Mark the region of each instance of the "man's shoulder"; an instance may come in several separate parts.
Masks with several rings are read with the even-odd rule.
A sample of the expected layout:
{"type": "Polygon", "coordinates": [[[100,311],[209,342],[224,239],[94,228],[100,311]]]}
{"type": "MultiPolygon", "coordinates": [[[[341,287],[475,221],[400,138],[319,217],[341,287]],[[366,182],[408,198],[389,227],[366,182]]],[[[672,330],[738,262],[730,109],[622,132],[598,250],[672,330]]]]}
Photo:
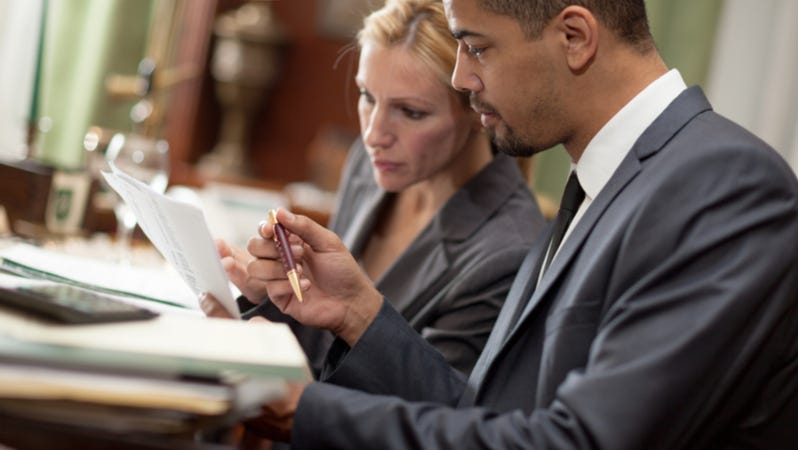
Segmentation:
{"type": "Polygon", "coordinates": [[[776,150],[755,135],[736,123],[713,111],[705,111],[687,123],[665,146],[665,162],[670,161],[684,170],[698,170],[704,172],[706,177],[729,179],[732,171],[748,172],[752,176],[761,176],[775,182],[796,184],[796,177],[789,166],[776,150]]]}

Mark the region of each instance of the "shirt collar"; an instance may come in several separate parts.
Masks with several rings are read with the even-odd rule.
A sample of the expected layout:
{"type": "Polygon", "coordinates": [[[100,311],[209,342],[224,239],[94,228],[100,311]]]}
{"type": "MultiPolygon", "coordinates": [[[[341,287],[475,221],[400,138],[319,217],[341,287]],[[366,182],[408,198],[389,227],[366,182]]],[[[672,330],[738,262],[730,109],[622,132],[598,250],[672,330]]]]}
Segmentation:
{"type": "Polygon", "coordinates": [[[677,69],[673,69],[654,81],[638,94],[609,120],[592,139],[586,148],[577,164],[573,164],[572,168],[577,171],[579,181],[586,194],[586,201],[592,201],[600,192],[639,137],[686,87],[685,83],[677,69]]]}

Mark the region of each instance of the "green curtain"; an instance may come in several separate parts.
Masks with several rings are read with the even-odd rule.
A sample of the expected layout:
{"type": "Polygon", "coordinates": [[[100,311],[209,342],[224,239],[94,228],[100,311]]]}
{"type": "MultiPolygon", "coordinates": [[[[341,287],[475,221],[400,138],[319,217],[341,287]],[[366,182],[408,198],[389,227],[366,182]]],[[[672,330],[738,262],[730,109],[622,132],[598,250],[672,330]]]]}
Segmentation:
{"type": "Polygon", "coordinates": [[[35,140],[33,157],[45,163],[64,168],[80,168],[84,162],[83,137],[88,127],[93,125],[127,131],[131,129],[129,112],[134,100],[123,101],[111,99],[105,91],[104,82],[106,76],[113,73],[127,75],[136,75],[138,63],[144,56],[153,0],[51,0],[47,4],[40,82],[38,89],[38,119],[40,127],[35,140]]]}
{"type": "MultiPolygon", "coordinates": [[[[689,86],[696,84],[704,85],[711,58],[718,19],[723,0],[646,0],[651,29],[656,45],[669,67],[678,69],[689,86]]],[[[566,181],[570,160],[563,147],[559,147],[537,155],[532,177],[533,187],[538,195],[558,204],[566,181]]]]}
{"type": "Polygon", "coordinates": [[[713,51],[714,40],[721,9],[723,4],[723,0],[646,0],[652,33],[657,46],[668,66],[679,69],[687,85],[704,85],[713,51]]]}

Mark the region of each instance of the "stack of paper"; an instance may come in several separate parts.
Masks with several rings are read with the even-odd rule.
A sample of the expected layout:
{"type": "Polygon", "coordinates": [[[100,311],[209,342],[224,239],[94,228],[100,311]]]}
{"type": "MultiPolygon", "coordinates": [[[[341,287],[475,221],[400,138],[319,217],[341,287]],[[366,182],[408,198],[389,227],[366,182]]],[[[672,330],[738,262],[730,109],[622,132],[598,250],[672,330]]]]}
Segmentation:
{"type": "Polygon", "coordinates": [[[81,367],[96,367],[184,376],[217,378],[222,374],[234,373],[249,376],[284,379],[298,379],[308,376],[305,356],[290,329],[284,324],[163,314],[152,320],[88,325],[59,325],[0,308],[0,339],[0,357],[22,357],[35,361],[63,364],[73,363],[81,367]]]}
{"type": "Polygon", "coordinates": [[[277,380],[250,378],[209,380],[173,379],[154,376],[130,375],[98,370],[80,370],[24,364],[0,363],[0,412],[10,416],[31,420],[127,433],[172,434],[191,432],[209,424],[224,424],[258,415],[261,405],[284,392],[284,385],[277,380]]]}
{"type": "Polygon", "coordinates": [[[201,315],[197,297],[178,275],[168,267],[147,267],[116,264],[96,259],[72,255],[23,243],[19,243],[0,249],[0,270],[36,280],[46,280],[75,285],[113,295],[148,308],[164,312],[190,312],[196,315],[201,315]]]}
{"type": "Polygon", "coordinates": [[[10,282],[8,275],[0,278],[0,283],[32,282],[36,280],[73,284],[117,296],[166,313],[152,320],[86,325],[62,325],[50,323],[0,307],[0,415],[80,425],[95,424],[125,431],[165,433],[186,431],[206,419],[238,421],[258,412],[261,405],[284,393],[287,380],[311,379],[305,355],[287,324],[204,318],[196,300],[201,292],[210,292],[221,301],[232,315],[239,317],[234,296],[200,209],[169,198],[117,170],[105,177],[136,214],[140,227],[174,270],[116,265],[21,244],[0,249],[0,271],[24,277],[10,282]]]}
{"type": "Polygon", "coordinates": [[[310,377],[304,353],[286,325],[266,322],[248,322],[170,314],[163,314],[153,320],[92,325],[56,325],[0,307],[0,413],[56,423],[150,433],[184,433],[202,422],[233,423],[258,414],[261,405],[284,394],[286,382],[290,380],[306,380],[310,377]]]}

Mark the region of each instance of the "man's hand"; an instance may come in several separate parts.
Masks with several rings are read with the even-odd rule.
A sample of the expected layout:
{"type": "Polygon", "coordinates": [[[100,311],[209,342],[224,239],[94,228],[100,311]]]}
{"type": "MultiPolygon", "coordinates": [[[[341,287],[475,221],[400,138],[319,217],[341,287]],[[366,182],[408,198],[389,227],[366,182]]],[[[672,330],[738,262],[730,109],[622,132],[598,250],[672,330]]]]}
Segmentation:
{"type": "Polygon", "coordinates": [[[244,424],[247,429],[252,431],[258,436],[276,441],[290,442],[291,432],[293,424],[293,418],[300,398],[305,388],[305,384],[294,384],[290,383],[288,386],[288,391],[286,396],[262,406],[262,413],[259,417],[245,421],[244,424]]]}
{"type": "MultiPolygon", "coordinates": [[[[244,250],[232,246],[222,239],[217,239],[216,242],[217,249],[221,259],[222,266],[231,282],[239,289],[244,297],[254,304],[258,304],[266,295],[266,289],[263,282],[252,279],[247,272],[247,266],[254,258],[244,250]]],[[[252,239],[260,239],[258,236],[252,239]]]]}
{"type": "Polygon", "coordinates": [[[304,302],[300,303],[295,297],[272,239],[272,227],[265,223],[258,228],[262,239],[251,239],[248,245],[248,252],[258,258],[248,264],[247,270],[250,277],[263,282],[273,303],[282,311],[305,325],[332,331],[352,346],[360,337],[376,315],[382,304],[382,297],[336,234],[302,215],[295,215],[281,208],[277,215],[278,220],[290,233],[291,250],[299,266],[301,288],[304,292],[304,302]]]}

